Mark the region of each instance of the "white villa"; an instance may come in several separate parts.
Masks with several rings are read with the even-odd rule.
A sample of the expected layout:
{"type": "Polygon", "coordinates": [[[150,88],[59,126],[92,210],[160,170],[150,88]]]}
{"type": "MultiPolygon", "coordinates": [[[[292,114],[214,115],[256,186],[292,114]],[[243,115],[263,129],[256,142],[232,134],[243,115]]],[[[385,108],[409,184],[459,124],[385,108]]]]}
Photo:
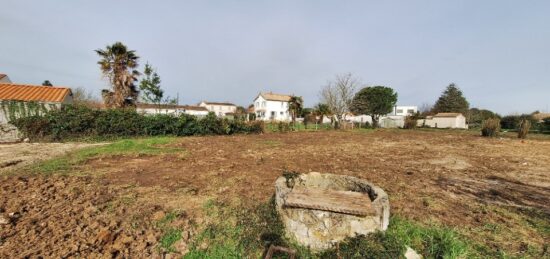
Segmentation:
{"type": "Polygon", "coordinates": [[[418,112],[418,107],[416,106],[395,106],[394,105],[393,110],[388,116],[408,116],[413,115],[418,112]]]}
{"type": "Polygon", "coordinates": [[[213,112],[219,117],[223,117],[229,114],[233,114],[237,111],[237,107],[236,105],[232,103],[222,102],[211,102],[203,101],[198,104],[198,106],[206,108],[209,112],[213,112]]]}
{"type": "Polygon", "coordinates": [[[291,116],[289,110],[288,110],[291,97],[290,95],[275,94],[270,92],[271,93],[260,93],[254,100],[254,112],[256,115],[256,120],[273,121],[291,121],[291,116]]]}
{"type": "Polygon", "coordinates": [[[418,120],[418,126],[426,126],[434,128],[455,128],[466,129],[469,127],[466,123],[466,118],[460,113],[439,113],[433,116],[429,116],[422,120],[418,120]]]}
{"type": "MultiPolygon", "coordinates": [[[[405,117],[413,115],[418,111],[418,106],[394,106],[392,112],[386,115],[379,118],[379,126],[383,128],[396,128],[404,126],[405,117]]],[[[346,117],[346,120],[353,122],[364,123],[368,123],[372,124],[372,120],[371,116],[367,115],[351,115],[346,117]]]]}

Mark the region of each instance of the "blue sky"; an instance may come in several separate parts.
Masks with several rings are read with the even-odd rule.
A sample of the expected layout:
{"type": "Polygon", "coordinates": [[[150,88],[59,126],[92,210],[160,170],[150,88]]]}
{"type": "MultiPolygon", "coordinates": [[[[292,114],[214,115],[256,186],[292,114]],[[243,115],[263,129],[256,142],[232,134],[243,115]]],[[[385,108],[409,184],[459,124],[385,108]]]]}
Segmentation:
{"type": "Polygon", "coordinates": [[[264,91],[302,95],[309,107],[318,102],[320,88],[337,74],[352,72],[367,85],[384,85],[394,88],[399,94],[399,105],[419,105],[433,103],[449,83],[454,82],[461,88],[473,107],[487,108],[503,114],[549,109],[550,102],[550,1],[268,1],[98,1],[55,1],[3,0],[0,12],[0,73],[7,73],[14,82],[39,84],[47,78],[56,85],[86,88],[97,93],[108,86],[101,76],[94,50],[119,40],[138,52],[142,66],[148,61],[157,69],[167,94],[174,96],[179,93],[181,104],[197,103],[201,100],[230,101],[240,105],[248,105],[259,91],[264,91]]]}

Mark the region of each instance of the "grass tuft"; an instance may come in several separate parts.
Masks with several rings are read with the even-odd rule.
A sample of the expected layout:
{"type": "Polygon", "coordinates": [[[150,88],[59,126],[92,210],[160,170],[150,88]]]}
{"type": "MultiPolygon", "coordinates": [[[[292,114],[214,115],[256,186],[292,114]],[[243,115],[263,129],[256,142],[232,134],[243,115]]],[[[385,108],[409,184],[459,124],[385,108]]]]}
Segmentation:
{"type": "Polygon", "coordinates": [[[31,166],[31,171],[46,173],[68,171],[72,167],[84,163],[90,159],[98,157],[102,157],[126,155],[149,155],[168,154],[172,153],[183,152],[183,149],[179,148],[169,147],[163,146],[173,142],[177,138],[169,137],[151,137],[153,138],[129,139],[119,140],[110,144],[94,146],[81,149],[73,153],[63,156],[40,162],[37,164],[31,166]]]}

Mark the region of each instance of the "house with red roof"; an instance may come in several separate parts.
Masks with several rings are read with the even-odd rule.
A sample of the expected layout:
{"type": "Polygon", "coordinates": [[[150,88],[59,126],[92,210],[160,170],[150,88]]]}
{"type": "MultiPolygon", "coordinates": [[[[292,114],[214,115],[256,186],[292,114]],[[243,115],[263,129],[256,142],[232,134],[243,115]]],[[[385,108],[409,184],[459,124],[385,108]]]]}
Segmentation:
{"type": "Polygon", "coordinates": [[[45,86],[22,84],[0,82],[0,124],[7,124],[12,118],[9,117],[18,117],[23,115],[40,113],[55,108],[59,108],[65,104],[72,104],[73,100],[73,95],[71,89],[66,87],[45,86]]]}

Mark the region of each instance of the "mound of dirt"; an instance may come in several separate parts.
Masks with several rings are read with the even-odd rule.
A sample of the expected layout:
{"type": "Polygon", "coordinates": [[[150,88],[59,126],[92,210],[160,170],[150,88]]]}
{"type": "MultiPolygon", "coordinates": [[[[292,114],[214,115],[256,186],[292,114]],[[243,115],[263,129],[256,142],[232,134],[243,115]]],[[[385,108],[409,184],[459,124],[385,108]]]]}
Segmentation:
{"type": "Polygon", "coordinates": [[[88,258],[109,257],[150,257],[158,254],[157,243],[161,232],[155,228],[153,215],[164,211],[158,206],[140,206],[138,210],[122,203],[115,202],[124,190],[105,185],[91,177],[34,176],[30,177],[6,177],[0,181],[1,194],[0,199],[0,258],[47,257],[84,257],[88,258]]]}

